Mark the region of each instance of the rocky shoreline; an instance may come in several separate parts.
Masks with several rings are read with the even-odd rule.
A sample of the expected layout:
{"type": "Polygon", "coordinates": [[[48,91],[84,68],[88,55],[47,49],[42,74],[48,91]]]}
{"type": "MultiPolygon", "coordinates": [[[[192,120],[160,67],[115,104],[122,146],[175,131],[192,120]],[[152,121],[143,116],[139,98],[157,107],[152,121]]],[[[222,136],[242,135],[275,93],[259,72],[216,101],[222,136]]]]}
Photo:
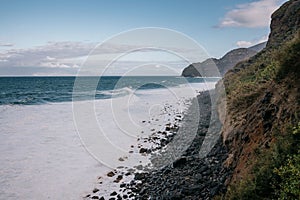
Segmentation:
{"type": "Polygon", "coordinates": [[[198,159],[194,157],[184,157],[174,162],[173,166],[169,166],[151,173],[151,174],[146,173],[142,174],[136,174],[135,180],[141,180],[140,184],[135,184],[128,186],[132,191],[137,194],[136,199],[210,199],[217,194],[226,190],[225,182],[231,171],[222,167],[222,163],[225,161],[227,152],[225,148],[217,145],[223,144],[220,139],[216,146],[206,158],[202,159],[198,159]]]}
{"type": "MultiPolygon", "coordinates": [[[[220,122],[217,120],[211,123],[213,116],[211,100],[212,91],[205,91],[200,93],[197,97],[193,99],[186,115],[184,116],[181,129],[175,135],[169,135],[167,139],[160,143],[160,147],[153,149],[140,149],[141,153],[152,154],[165,147],[174,140],[177,134],[183,135],[185,137],[191,137],[192,141],[188,142],[182,138],[182,143],[179,145],[188,145],[182,155],[168,165],[158,168],[140,168],[137,172],[127,168],[127,173],[118,171],[117,169],[108,173],[107,176],[111,176],[114,180],[114,182],[119,184],[119,190],[111,191],[109,198],[97,195],[99,189],[95,188],[92,193],[86,196],[90,199],[108,199],[113,200],[120,199],[204,199],[210,199],[217,194],[226,190],[225,183],[232,171],[223,166],[223,164],[227,157],[227,150],[223,143],[218,131],[213,136],[217,139],[212,149],[205,157],[200,156],[199,152],[204,141],[209,137],[206,133],[210,130],[219,130],[216,127],[220,126],[220,122]],[[191,124],[197,125],[197,134],[191,134],[195,129],[191,128],[191,124]],[[132,177],[125,181],[126,176],[132,177]],[[199,116],[199,111],[201,112],[199,116]]],[[[162,132],[158,134],[165,135],[162,132]]]]}
{"type": "MultiPolygon", "coordinates": [[[[227,157],[227,150],[223,143],[220,135],[217,142],[207,156],[203,158],[199,157],[199,151],[208,129],[209,122],[211,118],[210,110],[211,108],[209,92],[207,91],[201,93],[197,98],[202,114],[200,117],[197,134],[192,143],[183,156],[176,161],[171,165],[150,173],[136,174],[134,179],[142,182],[134,186],[130,185],[129,188],[137,194],[136,199],[206,199],[210,199],[217,194],[226,190],[225,183],[231,173],[230,169],[224,167],[223,164],[227,157]]],[[[189,112],[188,115],[193,115],[193,112],[189,112]]]]}

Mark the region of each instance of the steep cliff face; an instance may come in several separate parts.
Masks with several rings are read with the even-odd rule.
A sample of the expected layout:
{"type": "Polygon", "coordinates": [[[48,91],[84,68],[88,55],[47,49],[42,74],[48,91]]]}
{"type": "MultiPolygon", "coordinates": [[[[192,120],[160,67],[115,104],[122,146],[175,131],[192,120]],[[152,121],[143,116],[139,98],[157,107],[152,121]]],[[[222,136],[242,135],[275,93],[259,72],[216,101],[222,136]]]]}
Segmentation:
{"type": "Polygon", "coordinates": [[[272,15],[271,31],[267,45],[264,50],[248,60],[240,63],[227,73],[223,79],[226,90],[227,103],[224,98],[220,100],[220,107],[226,103],[228,111],[222,131],[223,139],[229,150],[229,156],[224,164],[229,168],[233,169],[233,175],[227,181],[229,186],[235,185],[252,176],[253,168],[257,160],[257,151],[262,152],[271,148],[273,143],[278,139],[274,135],[284,135],[288,125],[292,126],[298,123],[300,114],[300,82],[299,78],[300,70],[299,62],[300,30],[300,0],[291,0],[285,4],[272,15]]]}
{"type": "Polygon", "coordinates": [[[269,39],[267,43],[267,47],[271,48],[275,48],[279,46],[285,41],[291,40],[293,36],[299,29],[300,20],[299,11],[299,1],[295,0],[292,0],[285,4],[279,9],[273,13],[272,17],[271,28],[271,32],[269,36],[269,39]]]}
{"type": "Polygon", "coordinates": [[[221,58],[220,59],[212,58],[205,60],[204,62],[194,63],[185,68],[182,73],[182,76],[189,77],[193,77],[200,76],[203,71],[205,75],[212,76],[217,76],[216,72],[212,71],[213,67],[211,66],[215,66],[219,69],[219,73],[220,73],[222,77],[228,70],[232,68],[239,62],[246,60],[260,51],[266,46],[266,42],[247,48],[241,48],[235,49],[227,53],[221,58]]]}

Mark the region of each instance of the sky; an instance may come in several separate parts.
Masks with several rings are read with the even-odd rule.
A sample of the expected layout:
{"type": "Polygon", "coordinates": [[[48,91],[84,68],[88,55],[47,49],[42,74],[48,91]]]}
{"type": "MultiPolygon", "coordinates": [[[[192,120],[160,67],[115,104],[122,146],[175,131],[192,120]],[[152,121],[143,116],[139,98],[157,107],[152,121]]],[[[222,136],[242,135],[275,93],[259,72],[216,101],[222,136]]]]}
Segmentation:
{"type": "MultiPolygon", "coordinates": [[[[18,0],[0,0],[0,76],[41,75],[76,75],[92,50],[98,45],[128,31],[145,27],[156,27],[171,30],[191,39],[199,44],[208,57],[220,58],[231,49],[242,47],[248,47],[267,40],[270,30],[269,26],[272,12],[285,2],[284,0],[217,0],[211,1],[189,0],[56,0],[28,0],[24,1],[18,0]]],[[[175,71],[180,72],[188,63],[178,61],[178,57],[173,60],[163,53],[144,51],[144,54],[129,55],[126,59],[120,59],[112,74],[117,75],[124,74],[137,59],[142,64],[150,62],[165,64],[164,60],[172,61],[175,71]],[[149,57],[145,60],[141,61],[141,57],[149,57]]],[[[115,51],[121,52],[125,51],[127,46],[134,45],[139,49],[144,45],[130,44],[106,44],[105,48],[97,53],[107,60],[112,54],[117,55],[115,51]]],[[[176,45],[171,48],[182,48],[176,45]]],[[[153,39],[149,34],[149,40],[153,39]]],[[[204,58],[200,56],[199,61],[204,58]]]]}

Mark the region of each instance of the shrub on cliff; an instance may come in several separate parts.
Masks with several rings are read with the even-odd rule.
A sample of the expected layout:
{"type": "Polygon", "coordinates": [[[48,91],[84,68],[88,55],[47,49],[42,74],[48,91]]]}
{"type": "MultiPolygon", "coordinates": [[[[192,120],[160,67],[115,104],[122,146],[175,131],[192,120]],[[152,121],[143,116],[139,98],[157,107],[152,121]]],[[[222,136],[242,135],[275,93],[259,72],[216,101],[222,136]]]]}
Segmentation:
{"type": "Polygon", "coordinates": [[[300,199],[300,147],[299,143],[300,139],[300,124],[299,122],[298,127],[295,127],[293,131],[294,145],[297,147],[292,150],[294,150],[291,155],[288,155],[286,162],[279,167],[274,169],[274,173],[279,176],[279,183],[278,181],[279,190],[275,192],[279,199],[300,199]]]}
{"type": "Polygon", "coordinates": [[[295,39],[290,42],[284,47],[282,51],[279,52],[278,56],[280,68],[279,67],[278,78],[280,79],[284,78],[289,75],[294,75],[297,77],[295,78],[300,78],[300,32],[298,32],[298,33],[295,38],[295,39]]]}
{"type": "Polygon", "coordinates": [[[289,199],[300,199],[300,124],[299,122],[298,126],[292,129],[288,128],[285,134],[276,133],[276,141],[270,150],[266,151],[257,151],[257,162],[253,169],[252,173],[254,174],[253,178],[249,178],[231,186],[228,191],[225,197],[219,199],[226,199],[235,200],[241,199],[245,200],[260,199],[280,199],[284,200],[289,199]]]}

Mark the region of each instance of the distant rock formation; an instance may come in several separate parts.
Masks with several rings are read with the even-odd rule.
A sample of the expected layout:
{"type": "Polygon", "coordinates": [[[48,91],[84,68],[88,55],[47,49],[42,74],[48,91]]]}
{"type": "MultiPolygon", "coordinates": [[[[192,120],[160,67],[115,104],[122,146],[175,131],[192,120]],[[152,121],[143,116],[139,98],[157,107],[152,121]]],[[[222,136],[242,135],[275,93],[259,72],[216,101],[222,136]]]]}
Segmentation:
{"type": "Polygon", "coordinates": [[[187,77],[195,77],[200,76],[200,77],[204,74],[207,76],[218,76],[218,75],[214,70],[213,66],[215,65],[218,69],[222,77],[228,70],[233,68],[237,63],[248,59],[249,58],[253,56],[260,51],[266,46],[266,42],[264,42],[248,48],[240,48],[232,50],[219,59],[214,58],[210,58],[208,59],[203,62],[194,63],[185,68],[182,73],[182,76],[187,77]]]}

